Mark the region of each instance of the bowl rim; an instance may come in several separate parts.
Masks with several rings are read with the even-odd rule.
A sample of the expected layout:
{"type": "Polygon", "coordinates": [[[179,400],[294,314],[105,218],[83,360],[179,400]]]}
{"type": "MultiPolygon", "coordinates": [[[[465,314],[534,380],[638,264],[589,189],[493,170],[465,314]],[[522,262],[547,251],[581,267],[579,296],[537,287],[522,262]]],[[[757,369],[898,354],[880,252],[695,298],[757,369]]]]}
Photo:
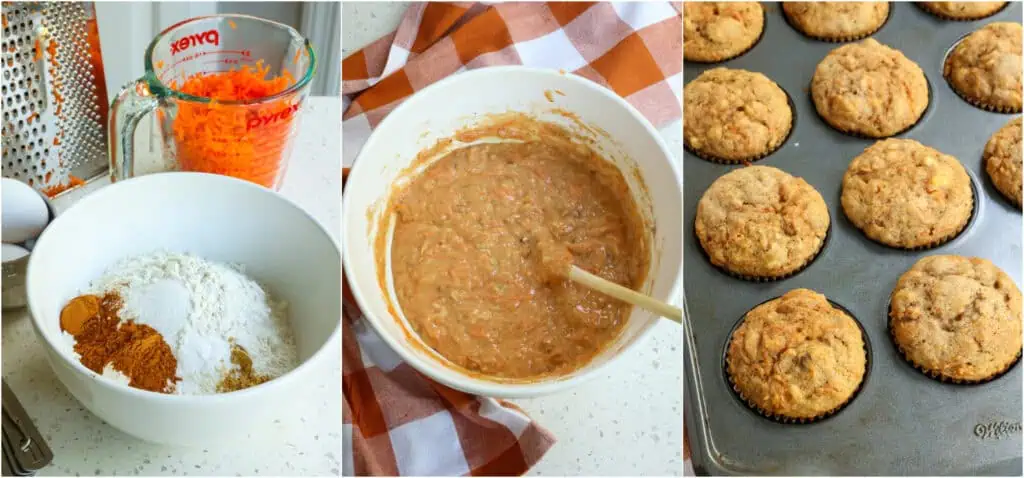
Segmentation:
{"type": "MultiPolygon", "coordinates": [[[[33,295],[31,286],[36,254],[31,254],[26,275],[26,292],[28,311],[36,333],[53,353],[79,373],[110,391],[158,402],[193,405],[229,402],[245,399],[260,395],[266,390],[292,386],[300,375],[307,375],[314,363],[323,362],[331,349],[340,354],[341,317],[323,344],[308,358],[286,373],[276,378],[255,386],[231,392],[202,395],[179,395],[148,391],[115,382],[87,368],[78,360],[74,359],[41,328],[39,315],[35,311],[40,309],[33,295]]],[[[192,172],[161,172],[130,178],[112,183],[86,195],[74,203],[50,223],[37,240],[35,249],[45,241],[54,224],[73,214],[75,210],[108,195],[117,194],[128,185],[159,181],[178,181],[193,182],[197,181],[220,182],[228,187],[246,188],[259,194],[268,194],[284,202],[317,227],[328,239],[340,256],[338,240],[315,218],[293,201],[278,192],[241,179],[216,174],[192,172]]]]}
{"type": "MultiPolygon", "coordinates": [[[[444,367],[457,374],[453,380],[435,373],[436,369],[445,366],[422,359],[400,343],[384,330],[378,319],[366,311],[364,291],[356,281],[348,281],[348,286],[360,309],[361,315],[367,320],[382,339],[401,359],[432,379],[452,388],[481,396],[501,398],[529,398],[552,394],[578,385],[590,380],[620,361],[623,356],[645,343],[661,318],[654,314],[652,323],[644,328],[632,342],[621,349],[601,365],[584,370],[578,368],[572,375],[551,377],[533,382],[505,383],[497,381],[490,381],[483,377],[472,377],[453,367],[444,367]]],[[[478,68],[449,76],[418,91],[388,114],[371,133],[362,147],[349,172],[349,181],[357,181],[365,168],[359,167],[368,160],[363,159],[373,144],[382,140],[381,130],[406,111],[415,107],[420,100],[451,84],[469,81],[482,81],[490,75],[506,75],[521,74],[545,76],[576,83],[592,93],[610,98],[627,112],[631,119],[639,123],[654,141],[667,163],[681,192],[682,177],[680,167],[670,149],[655,127],[630,103],[613,91],[593,81],[578,75],[560,70],[513,65],[478,68]]],[[[352,216],[347,199],[352,188],[347,188],[343,193],[343,234],[350,229],[348,223],[352,216]]],[[[669,301],[679,295],[682,276],[681,266],[669,286],[669,301]]],[[[348,242],[342,240],[343,273],[347,277],[352,267],[348,242]]]]}

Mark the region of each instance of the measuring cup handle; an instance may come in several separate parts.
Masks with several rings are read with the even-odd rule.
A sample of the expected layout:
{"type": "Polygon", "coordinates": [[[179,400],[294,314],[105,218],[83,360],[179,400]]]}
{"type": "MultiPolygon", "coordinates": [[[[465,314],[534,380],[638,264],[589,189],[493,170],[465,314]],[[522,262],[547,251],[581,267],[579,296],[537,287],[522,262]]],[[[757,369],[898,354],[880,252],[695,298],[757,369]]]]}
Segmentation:
{"type": "Polygon", "coordinates": [[[149,91],[148,83],[144,79],[140,79],[123,87],[111,104],[108,128],[108,135],[110,158],[110,173],[112,182],[130,178],[134,175],[134,138],[136,129],[141,119],[148,113],[158,108],[160,104],[158,98],[149,91]]]}

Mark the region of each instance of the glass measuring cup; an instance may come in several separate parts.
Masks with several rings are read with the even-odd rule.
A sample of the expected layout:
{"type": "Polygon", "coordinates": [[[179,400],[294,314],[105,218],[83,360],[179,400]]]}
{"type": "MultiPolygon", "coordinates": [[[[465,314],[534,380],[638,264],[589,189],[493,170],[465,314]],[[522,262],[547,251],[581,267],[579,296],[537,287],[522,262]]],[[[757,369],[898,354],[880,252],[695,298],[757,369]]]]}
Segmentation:
{"type": "Polygon", "coordinates": [[[226,14],[189,19],[169,27],[152,40],[146,51],[144,76],[123,88],[112,103],[109,124],[109,139],[112,181],[130,178],[138,173],[134,151],[135,131],[141,119],[151,111],[156,115],[162,140],[162,163],[158,170],[205,172],[233,176],[275,189],[280,187],[299,125],[302,109],[316,66],[315,54],[309,41],[292,28],[279,23],[251,16],[226,14]]]}

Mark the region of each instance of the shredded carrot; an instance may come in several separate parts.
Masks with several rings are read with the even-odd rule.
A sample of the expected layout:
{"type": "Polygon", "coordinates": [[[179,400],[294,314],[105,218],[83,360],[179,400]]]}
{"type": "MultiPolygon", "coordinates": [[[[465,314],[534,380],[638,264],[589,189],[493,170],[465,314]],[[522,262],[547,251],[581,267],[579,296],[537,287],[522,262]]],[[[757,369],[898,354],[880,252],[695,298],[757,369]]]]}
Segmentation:
{"type": "Polygon", "coordinates": [[[56,146],[61,145],[59,137],[55,136],[54,138],[53,145],[56,146]]]}
{"type": "Polygon", "coordinates": [[[303,50],[297,50],[293,58],[293,64],[298,64],[300,56],[303,50]]]}
{"type": "Polygon", "coordinates": [[[228,20],[229,27],[232,29],[236,29],[237,25],[232,20],[228,20]]]}
{"type": "Polygon", "coordinates": [[[33,120],[38,118],[38,112],[33,112],[32,114],[28,116],[26,120],[29,125],[31,125],[33,121],[33,120]]]}
{"type": "Polygon", "coordinates": [[[1,14],[3,15],[0,15],[0,19],[2,19],[2,26],[3,28],[7,28],[8,26],[8,22],[7,18],[5,14],[1,14]]]}
{"type": "Polygon", "coordinates": [[[85,184],[85,181],[71,174],[67,183],[53,185],[43,189],[42,192],[48,197],[52,198],[68,190],[79,186],[85,184]]]}
{"type": "Polygon", "coordinates": [[[177,160],[182,170],[221,174],[240,178],[271,188],[276,187],[284,172],[292,136],[292,124],[298,109],[297,98],[291,97],[253,106],[225,106],[217,101],[255,100],[275,95],[287,89],[294,81],[287,71],[280,77],[268,78],[269,68],[259,61],[255,67],[245,66],[236,70],[190,76],[179,88],[174,81],[170,86],[186,94],[211,99],[209,104],[180,102],[173,124],[177,160]]]}
{"type": "Polygon", "coordinates": [[[43,58],[43,50],[40,46],[40,42],[37,38],[34,43],[34,52],[33,61],[38,61],[43,58]]]}
{"type": "Polygon", "coordinates": [[[44,179],[44,183],[48,184],[51,181],[52,177],[52,171],[48,171],[45,176],[44,179]]]}
{"type": "Polygon", "coordinates": [[[155,68],[163,68],[164,62],[163,60],[158,60],[155,66],[157,67],[155,68]]]}
{"type": "Polygon", "coordinates": [[[52,62],[56,61],[57,50],[58,46],[56,41],[50,39],[47,46],[46,50],[50,57],[52,62]]]}

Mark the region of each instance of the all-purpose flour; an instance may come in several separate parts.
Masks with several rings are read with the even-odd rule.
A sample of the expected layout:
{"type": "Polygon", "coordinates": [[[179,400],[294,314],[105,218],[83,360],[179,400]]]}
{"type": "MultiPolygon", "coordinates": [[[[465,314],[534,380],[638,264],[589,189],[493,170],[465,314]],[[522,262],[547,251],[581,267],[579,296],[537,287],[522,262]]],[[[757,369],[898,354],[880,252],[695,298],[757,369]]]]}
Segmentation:
{"type": "Polygon", "coordinates": [[[277,377],[293,369],[298,363],[295,341],[287,315],[287,303],[272,300],[260,285],[245,275],[241,268],[212,262],[187,254],[158,253],[128,259],[116,265],[91,284],[87,293],[100,295],[108,291],[117,291],[123,300],[120,318],[149,325],[161,334],[177,358],[177,375],[181,378],[175,390],[177,394],[216,394],[218,384],[231,366],[231,340],[245,348],[253,362],[253,369],[258,374],[277,377]]]}

